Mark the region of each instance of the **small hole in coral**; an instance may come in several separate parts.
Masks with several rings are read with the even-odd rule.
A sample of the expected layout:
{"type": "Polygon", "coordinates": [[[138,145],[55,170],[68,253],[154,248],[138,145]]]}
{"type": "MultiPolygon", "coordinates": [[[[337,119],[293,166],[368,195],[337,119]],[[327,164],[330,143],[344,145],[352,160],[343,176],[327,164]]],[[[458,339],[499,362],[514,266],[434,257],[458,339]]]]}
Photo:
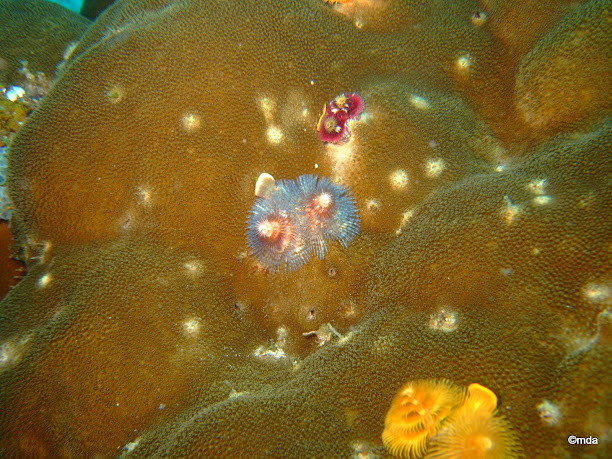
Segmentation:
{"type": "Polygon", "coordinates": [[[481,26],[485,23],[487,19],[487,15],[486,12],[476,10],[472,15],[471,20],[473,24],[477,26],[481,26]]]}
{"type": "Polygon", "coordinates": [[[315,318],[316,313],[314,309],[312,309],[309,311],[308,318],[310,320],[311,320],[315,318]]]}
{"type": "Polygon", "coordinates": [[[330,267],[328,270],[328,276],[331,277],[335,277],[337,274],[337,268],[333,267],[330,267]]]}
{"type": "Polygon", "coordinates": [[[116,87],[113,87],[107,91],[105,95],[109,99],[111,103],[117,103],[121,101],[123,97],[123,92],[120,88],[116,87]]]}

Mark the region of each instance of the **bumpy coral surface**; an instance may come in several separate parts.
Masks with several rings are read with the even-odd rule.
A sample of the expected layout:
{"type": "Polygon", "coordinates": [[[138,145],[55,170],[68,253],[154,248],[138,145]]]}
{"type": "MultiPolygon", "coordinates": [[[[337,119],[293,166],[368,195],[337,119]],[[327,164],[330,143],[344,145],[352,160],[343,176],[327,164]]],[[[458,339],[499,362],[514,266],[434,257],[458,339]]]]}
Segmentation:
{"type": "Polygon", "coordinates": [[[87,19],[57,4],[44,1],[32,0],[3,0],[0,4],[0,28],[3,32],[0,36],[0,82],[6,84],[15,84],[21,82],[22,78],[20,71],[23,66],[23,62],[27,62],[31,68],[49,75],[53,75],[63,53],[69,43],[76,43],[90,23],[87,19]]]}
{"type": "Polygon", "coordinates": [[[506,438],[513,453],[536,457],[582,456],[605,457],[610,455],[610,307],[612,303],[612,96],[609,91],[610,3],[602,1],[570,2],[535,2],[309,1],[126,0],[113,4],[87,30],[62,66],[61,75],[15,138],[9,150],[8,179],[15,237],[28,263],[29,273],[0,304],[0,455],[28,457],[391,457],[381,439],[390,402],[406,381],[443,380],[462,388],[475,383],[492,390],[498,401],[495,421],[453,430],[436,446],[423,439],[418,456],[463,448],[481,428],[498,445],[506,438]],[[329,251],[291,272],[263,270],[247,242],[245,222],[262,172],[281,179],[318,175],[349,191],[355,202],[361,229],[349,245],[328,244],[329,251]],[[339,94],[360,94],[365,106],[345,143],[320,142],[317,126],[322,108],[339,94]],[[569,435],[598,438],[597,445],[568,445],[569,435]]]}
{"type": "Polygon", "coordinates": [[[0,27],[3,32],[0,36],[0,296],[4,296],[22,276],[25,271],[23,264],[16,259],[24,258],[18,249],[15,253],[8,222],[12,214],[13,205],[8,195],[6,183],[8,147],[14,135],[48,89],[67,58],[68,52],[89,24],[87,20],[65,9],[47,2],[6,0],[0,4],[0,27]]]}
{"type": "Polygon", "coordinates": [[[16,259],[16,254],[12,252],[12,247],[14,243],[12,238],[10,229],[7,221],[0,221],[0,264],[3,266],[0,269],[0,295],[5,296],[12,287],[15,286],[25,273],[25,268],[23,264],[16,259]]]}

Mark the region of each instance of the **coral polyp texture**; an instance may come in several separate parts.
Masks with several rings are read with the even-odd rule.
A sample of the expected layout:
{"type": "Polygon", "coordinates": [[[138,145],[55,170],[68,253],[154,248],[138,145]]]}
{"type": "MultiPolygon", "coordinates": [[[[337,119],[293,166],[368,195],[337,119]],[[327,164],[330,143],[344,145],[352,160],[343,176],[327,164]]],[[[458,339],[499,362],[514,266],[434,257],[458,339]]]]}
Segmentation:
{"type": "Polygon", "coordinates": [[[610,457],[612,256],[612,97],[610,79],[610,1],[572,1],[446,2],[390,0],[314,1],[123,0],[112,4],[91,24],[41,0],[0,1],[0,84],[45,96],[9,141],[4,202],[10,203],[15,255],[26,261],[28,272],[0,304],[0,457],[22,457],[440,457],[610,457]],[[585,445],[568,445],[569,435],[599,440],[585,445]]]}
{"type": "Polygon", "coordinates": [[[76,43],[91,22],[85,18],[55,3],[35,0],[3,0],[0,4],[0,22],[3,32],[0,36],[0,84],[17,84],[23,80],[23,66],[25,61],[33,70],[50,76],[54,74],[68,48],[76,43]]]}

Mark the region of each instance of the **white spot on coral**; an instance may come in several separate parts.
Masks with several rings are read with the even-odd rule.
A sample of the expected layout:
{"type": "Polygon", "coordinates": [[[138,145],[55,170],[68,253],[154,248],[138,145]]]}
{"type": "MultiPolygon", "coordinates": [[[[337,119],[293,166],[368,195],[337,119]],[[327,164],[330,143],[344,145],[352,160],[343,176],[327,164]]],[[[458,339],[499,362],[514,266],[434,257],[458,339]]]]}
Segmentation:
{"type": "Polygon", "coordinates": [[[354,452],[352,459],[375,459],[381,457],[375,452],[377,448],[375,445],[365,442],[356,441],[352,445],[354,452]]]}
{"type": "Polygon", "coordinates": [[[380,203],[378,200],[374,199],[367,199],[365,203],[365,210],[370,214],[374,214],[378,212],[380,208],[380,203]]]}
{"type": "MultiPolygon", "coordinates": [[[[602,333],[607,333],[611,322],[612,313],[609,312],[609,309],[604,307],[602,311],[597,316],[596,331],[590,330],[579,329],[572,327],[562,327],[559,334],[555,337],[564,345],[567,354],[566,358],[570,360],[574,356],[585,352],[592,348],[602,337],[602,333]]],[[[570,304],[561,304],[568,309],[572,309],[575,307],[570,304]]]]}
{"type": "Polygon", "coordinates": [[[281,129],[275,126],[270,126],[267,130],[266,134],[269,142],[273,144],[279,144],[282,140],[284,136],[284,135],[281,129]]]}
{"type": "Polygon", "coordinates": [[[41,276],[41,277],[38,281],[38,286],[39,288],[43,288],[49,285],[52,280],[52,277],[50,273],[48,273],[41,276]]]}
{"type": "Polygon", "coordinates": [[[425,166],[425,175],[431,178],[435,178],[439,176],[446,168],[446,163],[443,159],[439,158],[434,158],[426,161],[425,166]]]}
{"type": "Polygon", "coordinates": [[[277,345],[283,347],[285,346],[288,335],[288,331],[286,327],[282,326],[277,329],[277,345]]]}
{"type": "Polygon", "coordinates": [[[584,287],[583,292],[584,297],[589,301],[595,303],[606,303],[610,301],[612,292],[610,286],[605,284],[597,283],[589,283],[584,287]]]}
{"type": "Polygon", "coordinates": [[[551,196],[545,195],[541,195],[543,196],[536,196],[533,200],[533,204],[537,206],[541,206],[548,205],[552,200],[551,196]]]}
{"type": "Polygon", "coordinates": [[[121,230],[126,231],[130,229],[133,225],[134,223],[135,217],[132,211],[128,210],[120,220],[118,223],[119,223],[120,227],[121,230]]]}
{"type": "Polygon", "coordinates": [[[345,334],[342,338],[338,339],[337,344],[339,345],[343,345],[347,343],[352,340],[355,335],[356,332],[354,331],[350,331],[350,332],[345,334]]]}
{"type": "Polygon", "coordinates": [[[533,199],[533,204],[537,206],[541,206],[549,204],[553,200],[550,196],[546,194],[547,179],[535,179],[530,182],[527,186],[528,191],[535,196],[533,199]]]}
{"type": "Polygon", "coordinates": [[[329,2],[334,4],[334,10],[350,19],[352,19],[356,27],[360,28],[364,26],[363,16],[378,16],[382,10],[388,7],[387,1],[373,0],[359,0],[345,1],[333,0],[329,2]]]}
{"type": "Polygon", "coordinates": [[[429,328],[440,331],[445,332],[451,332],[455,331],[458,327],[457,322],[457,313],[448,308],[440,308],[439,310],[430,316],[429,323],[429,328]]]}
{"type": "Polygon", "coordinates": [[[342,336],[331,324],[327,323],[321,325],[316,331],[312,331],[301,334],[305,337],[309,337],[316,336],[319,346],[323,346],[335,336],[341,340],[342,336]]]}
{"type": "Polygon", "coordinates": [[[183,265],[185,269],[187,274],[191,276],[196,277],[200,276],[203,272],[203,263],[197,258],[194,257],[187,260],[183,265]]]}
{"type": "Polygon", "coordinates": [[[261,358],[269,357],[275,359],[282,359],[287,358],[287,356],[282,348],[280,348],[273,344],[269,345],[263,345],[257,348],[253,355],[256,357],[261,358]]]}
{"type": "Polygon", "coordinates": [[[354,316],[358,311],[357,306],[354,300],[350,298],[346,299],[341,302],[342,310],[342,315],[346,318],[350,318],[354,316]]]}
{"type": "Polygon", "coordinates": [[[527,189],[533,194],[537,196],[543,195],[545,194],[545,190],[546,184],[547,179],[537,179],[532,181],[527,185],[527,189]]]}
{"type": "Polygon", "coordinates": [[[565,336],[564,344],[568,355],[566,356],[569,358],[584,352],[591,348],[597,340],[597,335],[584,335],[577,331],[569,330],[565,332],[565,336]]]}
{"type": "Polygon", "coordinates": [[[78,44],[78,41],[74,42],[72,42],[68,44],[63,53],[63,60],[66,61],[70,59],[74,51],[78,44]]]}
{"type": "MultiPolygon", "coordinates": [[[[376,111],[372,110],[364,110],[360,115],[358,119],[352,120],[350,122],[350,126],[354,128],[359,125],[364,124],[369,124],[373,118],[374,119],[375,119],[375,115],[376,111]]],[[[354,135],[354,130],[353,133],[354,135]]]]}
{"type": "Polygon", "coordinates": [[[482,26],[487,20],[487,15],[484,11],[480,10],[476,11],[472,14],[471,19],[472,24],[473,24],[478,27],[482,26]]]}
{"type": "Polygon", "coordinates": [[[25,96],[25,91],[23,88],[16,86],[11,86],[6,90],[5,97],[8,99],[12,102],[14,102],[21,98],[25,96]]]}
{"type": "Polygon", "coordinates": [[[129,454],[137,447],[140,442],[141,439],[138,437],[132,442],[126,444],[123,448],[127,454],[129,454]]]}
{"type": "Polygon", "coordinates": [[[396,235],[398,236],[402,234],[404,228],[408,222],[413,216],[414,215],[414,211],[415,210],[411,209],[402,213],[401,219],[399,228],[396,231],[396,235]]]}
{"type": "Polygon", "coordinates": [[[274,118],[277,108],[276,102],[268,97],[264,97],[259,100],[259,105],[263,115],[265,119],[268,124],[272,122],[274,118]]]}
{"type": "Polygon", "coordinates": [[[556,405],[551,402],[547,400],[545,400],[537,406],[537,408],[540,418],[546,425],[551,426],[555,426],[559,424],[561,420],[561,411],[558,405],[556,405]]]}
{"type": "Polygon", "coordinates": [[[196,336],[199,334],[201,327],[201,322],[199,318],[192,318],[185,320],[183,323],[183,329],[188,336],[196,336]]]}
{"type": "Polygon", "coordinates": [[[43,241],[42,244],[41,256],[40,260],[42,264],[47,262],[49,258],[51,253],[52,243],[49,241],[43,241]]]}
{"type": "Polygon", "coordinates": [[[468,52],[468,54],[461,55],[455,62],[455,66],[458,72],[463,73],[467,73],[473,64],[473,61],[471,56],[468,52]]]}
{"type": "Polygon", "coordinates": [[[350,173],[350,169],[354,168],[356,160],[355,135],[353,134],[350,141],[342,144],[337,144],[327,143],[327,153],[331,161],[333,174],[332,181],[339,183],[344,183],[346,176],[350,173]]]}
{"type": "Polygon", "coordinates": [[[26,345],[30,338],[28,336],[22,339],[15,339],[5,342],[0,345],[0,370],[7,368],[17,363],[26,350],[26,345]]]}
{"type": "Polygon", "coordinates": [[[121,87],[114,85],[107,90],[105,94],[105,95],[110,102],[114,104],[118,103],[123,99],[124,95],[124,91],[121,87]]]}
{"type": "Polygon", "coordinates": [[[0,347],[0,368],[1,368],[7,365],[13,360],[14,356],[14,350],[10,343],[3,343],[0,347]]]}
{"type": "Polygon", "coordinates": [[[144,205],[142,206],[148,207],[151,205],[152,201],[152,192],[150,188],[146,186],[142,186],[137,188],[136,193],[138,200],[139,204],[144,205]]]}
{"type": "Polygon", "coordinates": [[[246,391],[239,392],[232,388],[231,388],[230,392],[228,395],[228,400],[231,399],[239,398],[249,394],[249,393],[250,392],[246,391]]]}
{"type": "Polygon", "coordinates": [[[521,207],[513,203],[509,196],[504,196],[504,205],[501,211],[502,217],[508,225],[512,224],[518,216],[522,211],[521,207]]]}
{"type": "Polygon", "coordinates": [[[288,335],[288,330],[283,325],[277,329],[277,337],[276,341],[271,341],[269,344],[260,346],[256,349],[253,355],[259,358],[271,358],[277,360],[288,358],[287,354],[285,353],[284,348],[288,335]]]}
{"type": "Polygon", "coordinates": [[[391,173],[389,180],[392,189],[396,191],[404,191],[407,187],[409,182],[409,178],[407,172],[403,169],[398,169],[391,173]]]}
{"type": "Polygon", "coordinates": [[[418,96],[414,94],[410,96],[410,101],[414,108],[421,110],[425,110],[430,108],[430,104],[428,100],[421,96],[418,96]]]}
{"type": "Polygon", "coordinates": [[[202,123],[202,119],[199,114],[192,112],[184,114],[181,118],[181,124],[185,130],[189,132],[193,132],[197,130],[201,127],[202,123]]]}

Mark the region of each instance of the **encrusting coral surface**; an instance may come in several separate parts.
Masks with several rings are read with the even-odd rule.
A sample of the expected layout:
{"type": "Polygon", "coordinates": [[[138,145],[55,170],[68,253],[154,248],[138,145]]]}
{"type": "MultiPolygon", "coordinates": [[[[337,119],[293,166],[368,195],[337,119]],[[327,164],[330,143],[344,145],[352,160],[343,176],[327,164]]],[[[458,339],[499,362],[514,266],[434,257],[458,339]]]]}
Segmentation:
{"type": "Polygon", "coordinates": [[[88,27],[76,16],[64,18],[71,33],[60,34],[40,21],[33,32],[47,37],[44,44],[23,34],[23,24],[10,20],[20,8],[39,15],[51,14],[37,0],[2,2],[0,24],[16,38],[0,41],[1,84],[12,85],[29,53],[28,70],[44,72],[54,83],[10,143],[6,184],[12,208],[11,225],[18,255],[27,263],[28,274],[0,303],[0,457],[394,457],[469,457],[471,444],[485,457],[610,457],[612,359],[609,309],[612,304],[612,76],[610,68],[612,6],[609,1],[353,1],[124,0],[114,3],[88,27]],[[496,401],[486,410],[471,408],[437,417],[428,412],[445,387],[486,389],[496,401]],[[350,135],[323,142],[316,128],[322,113],[343,124],[351,104],[328,105],[343,93],[360,97],[364,110],[349,122],[350,135]],[[416,407],[387,418],[423,430],[416,446],[385,420],[397,393],[411,381],[419,381],[416,407]],[[271,269],[287,246],[299,261],[287,269],[271,269]],[[254,203],[275,209],[265,218],[247,220],[254,203]],[[382,434],[386,427],[402,447],[386,449],[382,434]],[[597,438],[596,444],[570,445],[569,436],[597,438]],[[282,201],[300,186],[311,194],[282,201]]]}

